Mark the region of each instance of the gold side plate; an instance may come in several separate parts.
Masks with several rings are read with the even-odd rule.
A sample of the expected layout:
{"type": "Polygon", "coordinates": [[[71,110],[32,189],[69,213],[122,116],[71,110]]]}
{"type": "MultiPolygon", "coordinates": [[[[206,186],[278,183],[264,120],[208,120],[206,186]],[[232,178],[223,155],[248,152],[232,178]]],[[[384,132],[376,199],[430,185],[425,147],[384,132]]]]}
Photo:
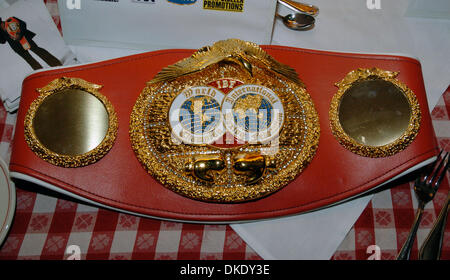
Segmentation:
{"type": "Polygon", "coordinates": [[[218,42],[212,46],[203,48],[190,57],[164,69],[145,87],[135,103],[130,120],[130,137],[133,149],[138,159],[147,172],[167,188],[188,198],[210,202],[231,203],[248,201],[264,197],[282,188],[299,175],[313,158],[318,145],[320,133],[319,119],[312,100],[293,69],[277,62],[254,44],[234,39],[218,42]],[[263,112],[263,107],[272,109],[279,115],[263,112]],[[226,110],[234,113],[229,119],[226,110]],[[204,110],[204,106],[211,107],[210,111],[204,110]],[[250,116],[258,120],[253,124],[250,116]],[[254,128],[258,133],[252,134],[254,128]]]}
{"type": "Polygon", "coordinates": [[[368,157],[384,157],[393,155],[404,149],[415,139],[420,127],[421,111],[416,96],[408,87],[395,78],[399,73],[382,70],[377,68],[358,69],[351,72],[340,82],[336,84],[338,90],[332,100],[329,114],[332,132],[338,141],[347,149],[357,154],[368,157]]]}
{"type": "Polygon", "coordinates": [[[25,118],[25,139],[31,150],[42,159],[52,164],[63,167],[79,167],[91,164],[102,158],[112,147],[116,137],[118,125],[117,116],[112,105],[105,96],[99,92],[102,86],[90,83],[82,79],[62,77],[51,82],[46,86],[36,90],[41,94],[31,104],[25,118]]]}

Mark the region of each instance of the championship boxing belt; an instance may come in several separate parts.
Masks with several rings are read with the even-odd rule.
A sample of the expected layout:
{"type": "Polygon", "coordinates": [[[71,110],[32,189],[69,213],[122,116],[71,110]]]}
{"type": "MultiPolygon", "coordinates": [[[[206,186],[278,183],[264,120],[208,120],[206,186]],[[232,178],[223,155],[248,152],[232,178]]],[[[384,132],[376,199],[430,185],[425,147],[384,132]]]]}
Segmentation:
{"type": "Polygon", "coordinates": [[[21,101],[18,113],[10,167],[11,177],[32,182],[93,204],[143,216],[175,220],[220,223],[271,218],[321,209],[356,197],[431,162],[437,154],[437,145],[430,117],[420,64],[417,60],[400,56],[339,53],[278,46],[260,46],[231,38],[196,51],[183,49],[161,50],[96,63],[36,72],[27,77],[23,82],[21,101]]]}

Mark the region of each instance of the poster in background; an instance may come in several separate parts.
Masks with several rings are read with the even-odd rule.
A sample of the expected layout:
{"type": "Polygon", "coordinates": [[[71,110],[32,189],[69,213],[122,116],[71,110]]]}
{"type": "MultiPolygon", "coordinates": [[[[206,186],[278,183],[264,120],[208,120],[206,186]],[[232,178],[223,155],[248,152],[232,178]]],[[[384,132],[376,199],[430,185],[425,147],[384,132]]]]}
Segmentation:
{"type": "Polygon", "coordinates": [[[0,2],[0,16],[1,20],[0,33],[0,60],[1,64],[0,71],[0,94],[6,110],[10,112],[16,111],[19,105],[21,90],[21,85],[24,78],[35,70],[65,65],[76,64],[76,57],[65,43],[51,17],[43,1],[30,0],[6,1],[4,0],[0,2]]]}
{"type": "Polygon", "coordinates": [[[77,45],[148,50],[175,48],[188,48],[197,49],[220,40],[235,38],[260,44],[270,44],[277,4],[277,0],[108,0],[100,0],[96,1],[88,0],[58,0],[58,5],[62,29],[66,42],[71,45],[77,45]]]}

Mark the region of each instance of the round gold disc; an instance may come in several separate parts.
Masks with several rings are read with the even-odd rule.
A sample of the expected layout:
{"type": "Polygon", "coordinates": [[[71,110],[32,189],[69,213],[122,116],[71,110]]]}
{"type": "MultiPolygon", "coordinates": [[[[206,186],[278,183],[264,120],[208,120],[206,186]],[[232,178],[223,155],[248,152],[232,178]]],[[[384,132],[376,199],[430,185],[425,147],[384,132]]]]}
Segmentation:
{"type": "Polygon", "coordinates": [[[85,91],[78,89],[66,89],[47,97],[42,103],[37,110],[33,122],[33,129],[38,140],[46,147],[53,152],[64,155],[78,155],[86,153],[92,150],[102,142],[106,135],[109,126],[108,113],[102,102],[93,95],[85,91]]]}
{"type": "Polygon", "coordinates": [[[399,138],[408,128],[411,112],[410,105],[406,97],[400,89],[390,82],[379,79],[374,80],[366,80],[353,84],[345,93],[340,101],[339,110],[339,120],[343,129],[349,136],[362,145],[377,146],[382,146],[393,142],[399,138]]]}
{"type": "Polygon", "coordinates": [[[418,132],[420,124],[420,109],[416,97],[412,91],[395,78],[397,73],[386,71],[376,68],[370,69],[360,69],[350,72],[345,79],[336,85],[340,88],[333,98],[330,110],[330,120],[333,133],[340,143],[348,149],[360,155],[372,157],[380,157],[392,155],[402,150],[413,141],[418,132]]]}

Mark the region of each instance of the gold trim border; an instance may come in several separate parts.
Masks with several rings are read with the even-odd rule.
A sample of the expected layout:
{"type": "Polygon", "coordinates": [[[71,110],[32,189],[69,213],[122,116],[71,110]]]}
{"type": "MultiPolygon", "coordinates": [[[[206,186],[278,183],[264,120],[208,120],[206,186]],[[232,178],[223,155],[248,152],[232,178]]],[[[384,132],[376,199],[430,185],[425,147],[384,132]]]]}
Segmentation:
{"type": "Polygon", "coordinates": [[[359,68],[348,73],[343,80],[335,84],[338,88],[337,93],[333,96],[330,107],[329,114],[331,129],[333,134],[340,144],[352,152],[362,156],[375,158],[391,156],[405,149],[415,138],[419,132],[421,119],[421,110],[416,96],[414,92],[396,78],[399,72],[392,72],[374,67],[369,69],[359,68]],[[410,104],[411,114],[409,124],[405,132],[397,139],[393,142],[382,146],[373,146],[363,145],[359,143],[345,133],[339,121],[339,107],[341,99],[347,90],[356,82],[372,79],[381,79],[390,82],[399,88],[404,94],[410,104]]]}
{"type": "Polygon", "coordinates": [[[46,87],[35,89],[40,95],[33,101],[29,108],[25,117],[24,124],[25,129],[24,134],[25,140],[32,151],[40,158],[54,165],[69,168],[85,166],[96,162],[109,152],[115,141],[118,129],[118,118],[113,106],[106,97],[98,91],[104,86],[91,83],[79,78],[74,78],[62,77],[51,81],[46,87]],[[86,153],[78,155],[64,155],[53,152],[40,143],[33,129],[33,123],[34,117],[39,107],[46,98],[51,95],[66,89],[78,89],[86,91],[93,95],[101,101],[107,110],[109,119],[109,126],[105,137],[99,145],[92,150],[86,153]]]}

